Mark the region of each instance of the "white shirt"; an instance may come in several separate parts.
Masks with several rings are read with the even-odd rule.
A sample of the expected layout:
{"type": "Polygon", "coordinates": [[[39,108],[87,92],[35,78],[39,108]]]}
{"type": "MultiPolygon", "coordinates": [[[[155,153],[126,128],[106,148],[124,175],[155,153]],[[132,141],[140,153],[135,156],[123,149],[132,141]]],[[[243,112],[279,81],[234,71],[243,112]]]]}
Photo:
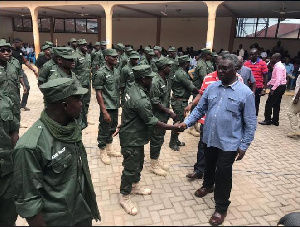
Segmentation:
{"type": "Polygon", "coordinates": [[[245,50],[241,49],[239,51],[239,56],[244,57],[244,51],[245,50]]]}

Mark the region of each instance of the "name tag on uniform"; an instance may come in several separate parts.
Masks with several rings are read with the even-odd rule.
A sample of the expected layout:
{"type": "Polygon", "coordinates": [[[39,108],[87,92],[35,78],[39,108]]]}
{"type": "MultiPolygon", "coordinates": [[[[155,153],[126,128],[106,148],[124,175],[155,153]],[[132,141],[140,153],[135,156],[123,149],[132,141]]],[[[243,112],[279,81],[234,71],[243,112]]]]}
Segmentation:
{"type": "Polygon", "coordinates": [[[110,77],[112,75],[108,74],[110,75],[106,75],[106,78],[110,77]]]}
{"type": "Polygon", "coordinates": [[[127,102],[130,98],[130,97],[126,92],[125,99],[127,102]]]}
{"type": "Polygon", "coordinates": [[[165,86],[166,85],[162,85],[161,88],[164,88],[165,86]]]}
{"type": "Polygon", "coordinates": [[[79,58],[80,61],[85,59],[83,58],[79,58]]]}
{"type": "Polygon", "coordinates": [[[56,158],[61,154],[64,152],[65,152],[66,148],[64,146],[64,148],[53,155],[52,156],[52,160],[56,158]]]}
{"type": "Polygon", "coordinates": [[[129,72],[129,74],[133,74],[133,72],[129,72]]]}

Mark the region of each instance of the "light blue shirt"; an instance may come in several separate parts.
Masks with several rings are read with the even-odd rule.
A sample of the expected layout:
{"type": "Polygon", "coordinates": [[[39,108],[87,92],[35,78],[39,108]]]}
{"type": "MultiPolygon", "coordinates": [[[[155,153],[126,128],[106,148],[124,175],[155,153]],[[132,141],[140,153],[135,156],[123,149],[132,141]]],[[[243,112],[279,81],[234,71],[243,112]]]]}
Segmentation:
{"type": "Polygon", "coordinates": [[[284,63],[282,64],[284,65],[286,69],[286,73],[290,75],[293,75],[294,67],[294,65],[290,63],[288,65],[284,63]]]}
{"type": "Polygon", "coordinates": [[[243,65],[240,70],[237,71],[237,73],[241,75],[243,79],[244,84],[248,86],[248,87],[255,82],[255,80],[252,70],[250,68],[243,65]]]}
{"type": "Polygon", "coordinates": [[[206,114],[203,136],[203,142],[207,144],[208,147],[216,147],[224,151],[235,151],[239,148],[245,152],[254,138],[257,122],[256,115],[255,100],[253,92],[248,87],[238,80],[228,87],[223,87],[221,79],[208,86],[196,107],[184,122],[190,127],[202,117],[206,114]]]}

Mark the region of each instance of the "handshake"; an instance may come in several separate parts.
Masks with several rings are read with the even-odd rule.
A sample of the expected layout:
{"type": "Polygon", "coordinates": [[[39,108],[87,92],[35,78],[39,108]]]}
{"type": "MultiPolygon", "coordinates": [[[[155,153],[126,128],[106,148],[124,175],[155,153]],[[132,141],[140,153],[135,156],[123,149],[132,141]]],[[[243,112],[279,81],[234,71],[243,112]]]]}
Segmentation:
{"type": "Polygon", "coordinates": [[[179,123],[181,122],[177,122],[173,125],[174,127],[175,128],[171,130],[177,133],[183,132],[186,128],[187,130],[187,126],[186,123],[183,122],[179,123]]]}

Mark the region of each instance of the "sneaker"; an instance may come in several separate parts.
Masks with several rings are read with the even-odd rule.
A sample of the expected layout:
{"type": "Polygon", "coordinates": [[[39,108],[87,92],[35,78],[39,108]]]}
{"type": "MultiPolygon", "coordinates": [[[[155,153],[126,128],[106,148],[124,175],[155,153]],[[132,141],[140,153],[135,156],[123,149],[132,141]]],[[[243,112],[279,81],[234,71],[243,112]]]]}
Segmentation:
{"type": "Polygon", "coordinates": [[[137,208],[133,205],[130,199],[130,195],[121,195],[120,200],[120,204],[125,211],[127,213],[131,215],[136,215],[138,212],[137,208]]]}
{"type": "Polygon", "coordinates": [[[23,109],[25,111],[30,111],[30,108],[29,108],[25,106],[26,107],[20,107],[21,111],[23,109]]]}
{"type": "Polygon", "coordinates": [[[141,187],[139,182],[137,183],[133,183],[132,188],[131,194],[147,195],[150,195],[152,192],[152,190],[148,188],[145,188],[141,187]]]}

